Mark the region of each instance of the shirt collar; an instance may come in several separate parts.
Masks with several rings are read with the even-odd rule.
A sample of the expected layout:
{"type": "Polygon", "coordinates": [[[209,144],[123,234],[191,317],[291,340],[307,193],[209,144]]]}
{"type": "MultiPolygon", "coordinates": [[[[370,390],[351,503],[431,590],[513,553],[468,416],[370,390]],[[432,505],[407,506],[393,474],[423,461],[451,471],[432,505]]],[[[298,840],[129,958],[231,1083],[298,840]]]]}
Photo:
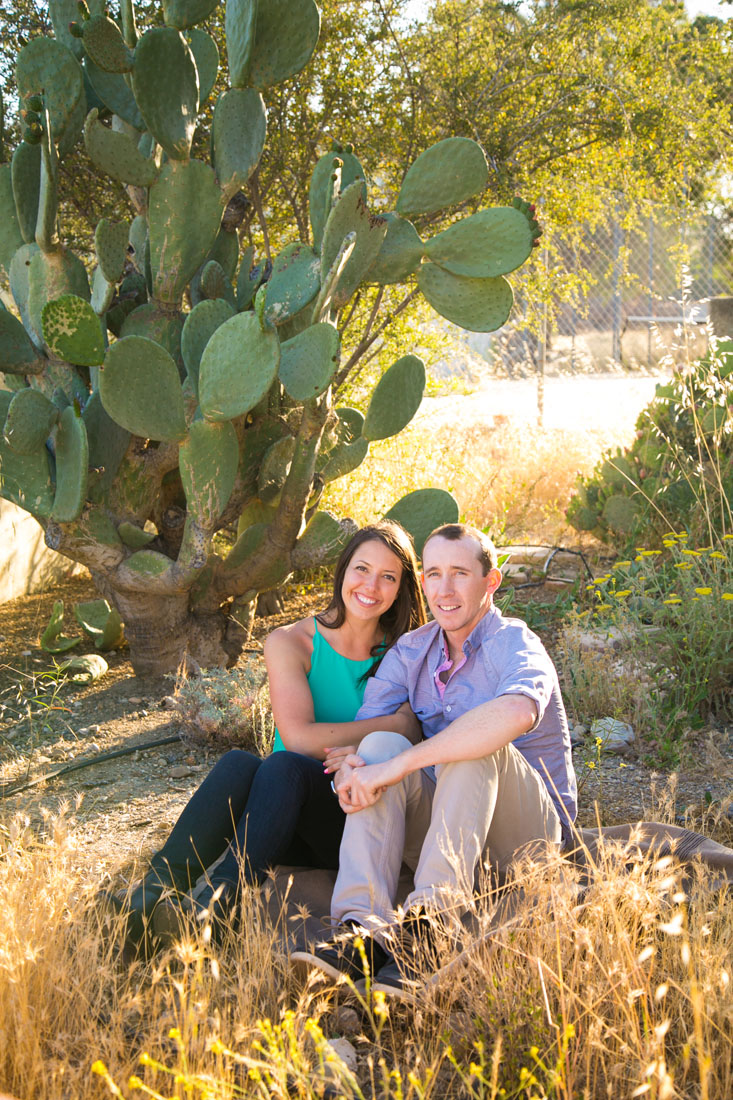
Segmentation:
{"type": "MultiPolygon", "coordinates": [[[[464,654],[468,657],[475,650],[480,648],[483,643],[498,627],[501,616],[499,609],[494,605],[482,617],[464,642],[462,647],[464,654]]],[[[440,666],[449,655],[447,640],[442,629],[438,629],[437,637],[439,642],[438,648],[437,662],[433,671],[436,672],[440,666]]]]}

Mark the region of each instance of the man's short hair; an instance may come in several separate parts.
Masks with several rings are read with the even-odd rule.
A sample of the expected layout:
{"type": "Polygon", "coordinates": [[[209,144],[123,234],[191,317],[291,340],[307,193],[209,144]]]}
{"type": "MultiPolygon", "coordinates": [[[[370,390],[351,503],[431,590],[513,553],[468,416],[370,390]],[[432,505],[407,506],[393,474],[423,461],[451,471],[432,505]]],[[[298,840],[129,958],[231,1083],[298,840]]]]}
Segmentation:
{"type": "Polygon", "coordinates": [[[498,568],[498,557],[496,548],[490,538],[483,532],[473,526],[456,523],[443,525],[433,530],[426,539],[424,546],[435,537],[441,537],[448,540],[457,541],[465,537],[470,537],[476,540],[480,547],[478,559],[482,567],[483,574],[487,575],[492,568],[498,568]]]}

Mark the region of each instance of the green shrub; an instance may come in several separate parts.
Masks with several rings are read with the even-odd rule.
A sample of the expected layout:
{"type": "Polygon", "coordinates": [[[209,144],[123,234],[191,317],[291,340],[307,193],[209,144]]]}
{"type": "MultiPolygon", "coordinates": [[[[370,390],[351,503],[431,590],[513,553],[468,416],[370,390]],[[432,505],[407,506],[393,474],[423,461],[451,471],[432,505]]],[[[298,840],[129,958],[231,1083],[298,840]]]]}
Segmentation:
{"type": "Polygon", "coordinates": [[[580,478],[566,514],[575,530],[591,532],[606,543],[626,548],[643,539],[657,546],[669,531],[685,526],[702,538],[712,538],[712,531],[730,529],[733,481],[733,341],[712,341],[709,354],[673,377],[669,383],[657,386],[654,399],[641,413],[636,424],[636,438],[630,447],[605,454],[589,478],[580,478]]]}

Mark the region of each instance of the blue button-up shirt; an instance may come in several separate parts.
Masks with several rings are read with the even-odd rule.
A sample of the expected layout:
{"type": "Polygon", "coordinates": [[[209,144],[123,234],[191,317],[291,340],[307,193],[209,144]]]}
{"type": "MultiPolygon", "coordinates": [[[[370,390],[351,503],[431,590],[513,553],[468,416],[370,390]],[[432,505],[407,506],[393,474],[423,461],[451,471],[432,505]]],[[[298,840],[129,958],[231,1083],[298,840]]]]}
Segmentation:
{"type": "Polygon", "coordinates": [[[407,700],[420,721],[426,738],[435,735],[457,718],[481,704],[504,695],[521,694],[535,702],[538,718],[531,730],[515,739],[514,745],[543,777],[560,818],[564,836],[568,837],[577,812],[577,786],[572,760],[568,725],[554,666],[538,637],[520,620],[503,617],[497,608],[493,608],[480,620],[463,645],[463,659],[457,663],[444,686],[438,678],[439,670],[445,666],[447,652],[442,631],[435,621],[404,635],[386,654],[373,678],[368,681],[364,701],[356,716],[357,720],[391,714],[407,700]]]}

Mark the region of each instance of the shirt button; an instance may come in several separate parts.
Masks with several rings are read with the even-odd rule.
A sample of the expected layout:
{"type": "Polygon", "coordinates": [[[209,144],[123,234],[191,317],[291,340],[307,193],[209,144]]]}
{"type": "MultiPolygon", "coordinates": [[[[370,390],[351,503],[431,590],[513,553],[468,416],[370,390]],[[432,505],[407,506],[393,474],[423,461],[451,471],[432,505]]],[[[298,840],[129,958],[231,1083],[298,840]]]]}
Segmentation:
{"type": "Polygon", "coordinates": [[[449,714],[451,712],[452,708],[449,704],[446,708],[446,710],[449,714]]]}

